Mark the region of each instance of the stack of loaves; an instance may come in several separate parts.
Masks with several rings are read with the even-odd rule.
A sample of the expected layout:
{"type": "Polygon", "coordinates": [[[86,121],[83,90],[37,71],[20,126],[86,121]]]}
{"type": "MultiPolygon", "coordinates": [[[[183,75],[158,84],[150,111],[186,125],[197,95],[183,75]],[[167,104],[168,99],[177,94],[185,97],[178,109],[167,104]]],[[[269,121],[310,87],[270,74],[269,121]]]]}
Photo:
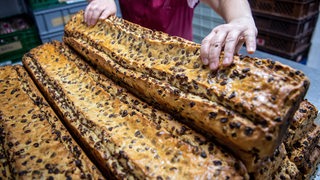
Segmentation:
{"type": "Polygon", "coordinates": [[[95,27],[88,27],[83,21],[83,12],[78,12],[65,27],[64,43],[55,41],[34,48],[23,57],[23,66],[9,66],[0,68],[0,98],[3,105],[0,108],[1,156],[0,160],[1,176],[5,179],[36,178],[115,179],[306,179],[312,175],[320,159],[319,135],[320,128],[313,122],[317,115],[317,109],[307,101],[303,99],[309,85],[309,79],[301,72],[272,60],[236,56],[232,67],[223,67],[214,73],[202,65],[199,56],[200,45],[186,40],[150,30],[115,17],[99,21],[95,27]]]}

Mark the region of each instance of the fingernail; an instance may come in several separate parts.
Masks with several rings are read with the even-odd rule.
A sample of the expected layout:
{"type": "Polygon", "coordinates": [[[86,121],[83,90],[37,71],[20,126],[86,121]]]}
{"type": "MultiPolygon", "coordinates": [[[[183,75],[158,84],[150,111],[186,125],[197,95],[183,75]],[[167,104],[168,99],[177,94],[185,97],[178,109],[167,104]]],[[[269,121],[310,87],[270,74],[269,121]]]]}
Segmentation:
{"type": "Polygon", "coordinates": [[[248,47],[247,51],[249,52],[247,53],[254,53],[254,48],[252,47],[248,47]]]}
{"type": "Polygon", "coordinates": [[[230,64],[231,58],[227,57],[225,57],[223,63],[223,65],[227,66],[231,64],[231,62],[230,64]]]}
{"type": "Polygon", "coordinates": [[[204,65],[208,65],[209,62],[207,58],[205,58],[202,60],[204,65]]]}
{"type": "Polygon", "coordinates": [[[215,64],[213,63],[212,62],[209,66],[210,69],[212,70],[216,70],[217,68],[215,64]]]}

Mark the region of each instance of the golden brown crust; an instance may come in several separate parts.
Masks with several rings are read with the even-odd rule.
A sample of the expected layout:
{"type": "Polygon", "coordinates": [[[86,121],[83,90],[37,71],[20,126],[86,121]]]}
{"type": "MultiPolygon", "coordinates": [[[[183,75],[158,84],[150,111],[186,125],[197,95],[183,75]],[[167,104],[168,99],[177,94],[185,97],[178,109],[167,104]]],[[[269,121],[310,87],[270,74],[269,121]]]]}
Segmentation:
{"type": "MultiPolygon", "coordinates": [[[[253,170],[254,166],[251,162],[253,161],[252,158],[260,158],[255,154],[256,152],[255,147],[261,145],[261,147],[265,139],[256,142],[256,139],[264,134],[263,130],[259,127],[254,126],[251,122],[245,122],[245,119],[232,112],[209,101],[193,95],[189,93],[185,94],[177,89],[166,84],[151,78],[148,78],[136,72],[127,71],[115,63],[110,59],[106,61],[101,61],[99,60],[108,58],[105,55],[95,51],[89,51],[93,49],[87,46],[85,54],[94,58],[98,64],[101,63],[103,67],[107,68],[111,74],[115,74],[118,76],[114,80],[120,79],[128,84],[126,87],[139,96],[139,94],[145,92],[145,87],[150,87],[146,95],[148,98],[144,100],[152,103],[157,107],[163,107],[158,104],[166,105],[164,106],[174,109],[173,113],[177,114],[178,113],[185,117],[189,117],[186,119],[178,118],[182,121],[192,126],[196,123],[198,131],[205,129],[215,132],[220,132],[215,135],[216,139],[225,145],[234,147],[232,150],[243,157],[248,155],[248,158],[244,158],[246,166],[249,171],[253,170]],[[246,151],[240,149],[236,145],[243,147],[246,151]],[[176,95],[170,96],[176,92],[178,92],[179,96],[176,95]],[[197,118],[199,121],[193,121],[193,118],[197,118]],[[224,141],[226,138],[230,138],[230,141],[224,141]],[[201,109],[196,107],[201,104],[201,109]],[[224,122],[226,118],[228,122],[224,122]],[[192,104],[199,104],[196,106],[192,104]],[[156,99],[156,105],[154,102],[156,99]],[[242,143],[239,143],[240,139],[242,143]],[[252,146],[248,146],[249,143],[252,146]]],[[[75,47],[81,49],[83,48],[77,46],[74,42],[68,41],[75,47]]]]}
{"type": "Polygon", "coordinates": [[[291,161],[296,164],[296,165],[301,172],[303,174],[307,174],[307,169],[310,169],[311,164],[310,163],[310,159],[313,153],[317,147],[319,142],[320,134],[320,126],[313,124],[313,126],[312,130],[307,133],[307,134],[297,141],[295,142],[291,148],[287,148],[288,156],[291,161]]]}
{"type": "Polygon", "coordinates": [[[113,17],[99,23],[94,27],[88,28],[83,21],[82,14],[78,13],[65,27],[65,36],[64,41],[70,45],[104,71],[115,80],[122,82],[146,100],[183,117],[187,123],[209,134],[215,136],[217,140],[227,146],[239,155],[245,162],[249,171],[253,168],[246,157],[253,157],[257,159],[263,159],[272,155],[273,151],[280,143],[284,134],[287,130],[288,120],[295,110],[304,95],[309,83],[308,79],[301,72],[271,60],[235,57],[235,62],[230,68],[223,68],[213,74],[209,69],[202,66],[199,57],[199,45],[179,38],[169,36],[160,32],[154,32],[123,20],[113,17]]]}
{"type": "Polygon", "coordinates": [[[285,153],[278,153],[277,157],[275,156],[264,161],[258,171],[256,171],[254,175],[255,179],[308,179],[314,172],[320,159],[319,154],[319,146],[317,145],[320,141],[319,140],[319,127],[314,124],[314,121],[316,117],[318,112],[315,106],[306,100],[305,100],[300,103],[298,110],[295,113],[290,125],[288,133],[282,145],[285,153]]]}
{"type": "MultiPolygon", "coordinates": [[[[313,174],[314,176],[315,171],[319,168],[318,165],[320,161],[320,144],[318,144],[313,151],[310,156],[310,160],[305,167],[304,172],[303,179],[310,179],[310,176],[311,178],[313,174]]],[[[319,141],[318,143],[320,143],[319,141]]]]}
{"type": "Polygon", "coordinates": [[[72,37],[80,38],[81,34],[97,48],[102,51],[112,51],[114,55],[120,57],[120,59],[114,59],[118,63],[127,68],[144,73],[161,80],[167,80],[172,85],[180,89],[209,99],[231,107],[236,106],[235,111],[247,111],[242,113],[248,116],[253,116],[252,121],[258,121],[255,123],[270,123],[276,120],[283,120],[278,118],[283,118],[281,115],[286,113],[291,106],[287,106],[288,101],[296,100],[300,90],[303,96],[303,94],[308,85],[308,80],[302,73],[282,64],[269,60],[235,57],[235,64],[231,67],[213,73],[207,68],[202,67],[199,60],[199,51],[200,45],[182,40],[178,41],[171,40],[174,38],[164,34],[157,36],[160,32],[151,32],[139,31],[140,27],[124,20],[113,17],[99,23],[93,28],[89,28],[83,23],[82,13],[78,13],[68,24],[65,29],[66,35],[72,37]],[[197,87],[188,87],[193,84],[197,85],[197,87]],[[265,118],[268,122],[262,122],[265,118]],[[232,94],[232,98],[228,98],[232,94]]]}
{"type": "MultiPolygon", "coordinates": [[[[277,171],[268,178],[268,179],[277,180],[284,180],[282,179],[288,180],[293,179],[295,180],[302,179],[302,175],[297,167],[294,163],[290,161],[288,157],[286,157],[281,164],[281,165],[277,171]]],[[[267,180],[266,178],[265,180],[267,180]]]]}
{"type": "Polygon", "coordinates": [[[292,119],[287,133],[284,141],[287,147],[288,148],[292,147],[295,142],[303,137],[307,133],[312,130],[313,125],[314,121],[317,116],[318,112],[317,108],[312,104],[306,100],[305,100],[300,103],[298,110],[295,113],[292,119]]]}
{"type": "Polygon", "coordinates": [[[3,146],[1,141],[0,146],[0,180],[1,178],[9,180],[13,180],[13,178],[11,174],[8,161],[7,157],[5,153],[4,147],[3,146]]]}
{"type": "Polygon", "coordinates": [[[1,105],[0,109],[1,139],[2,147],[9,164],[8,163],[12,179],[51,178],[63,179],[68,178],[78,179],[83,178],[92,179],[104,179],[99,171],[83,152],[62,124],[35,86],[25,70],[20,66],[7,66],[0,69],[0,79],[1,83],[0,90],[0,97],[1,105]]]}
{"type": "Polygon", "coordinates": [[[282,143],[275,151],[273,156],[263,161],[262,161],[261,165],[257,166],[255,166],[256,168],[256,170],[253,175],[254,175],[254,179],[258,179],[257,180],[261,179],[265,180],[270,179],[271,175],[275,174],[282,165],[283,167],[284,162],[287,157],[287,153],[285,147],[286,146],[282,143]]]}
{"type": "Polygon", "coordinates": [[[81,141],[92,151],[99,164],[110,170],[113,175],[118,178],[169,178],[205,178],[210,177],[238,179],[246,178],[246,172],[243,166],[230,154],[216,146],[210,146],[203,136],[199,135],[200,142],[196,138],[197,133],[177,122],[173,123],[174,119],[164,119],[169,116],[148,106],[131,108],[138,100],[115,85],[110,86],[106,84],[113,84],[108,79],[96,74],[91,69],[65,46],[57,42],[35,48],[24,58],[23,62],[57,110],[64,116],[64,120],[81,141]],[[161,123],[152,120],[160,115],[162,119],[161,123]],[[168,127],[177,128],[169,131],[168,127]],[[143,114],[141,108],[147,109],[143,114]],[[177,136],[180,130],[181,136],[177,136]]]}
{"type": "Polygon", "coordinates": [[[286,149],[283,142],[281,147],[279,153],[275,153],[273,157],[263,162],[262,166],[259,169],[254,175],[254,179],[266,179],[264,180],[273,179],[308,179],[312,176],[315,171],[320,160],[319,153],[320,155],[320,149],[318,145],[319,141],[319,127],[314,127],[308,132],[304,132],[308,134],[299,139],[292,145],[294,146],[287,150],[286,149]],[[284,154],[282,150],[284,150],[284,154]]]}

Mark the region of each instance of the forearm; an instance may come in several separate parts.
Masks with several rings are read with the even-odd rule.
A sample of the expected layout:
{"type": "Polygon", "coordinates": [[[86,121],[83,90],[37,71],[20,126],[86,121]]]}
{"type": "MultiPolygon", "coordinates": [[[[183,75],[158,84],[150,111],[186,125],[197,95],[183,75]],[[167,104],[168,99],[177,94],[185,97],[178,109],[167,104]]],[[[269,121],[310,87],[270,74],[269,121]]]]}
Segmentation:
{"type": "Polygon", "coordinates": [[[201,2],[205,3],[211,7],[213,9],[228,23],[237,18],[242,17],[247,17],[252,18],[252,16],[250,6],[247,0],[201,0],[201,2]]]}

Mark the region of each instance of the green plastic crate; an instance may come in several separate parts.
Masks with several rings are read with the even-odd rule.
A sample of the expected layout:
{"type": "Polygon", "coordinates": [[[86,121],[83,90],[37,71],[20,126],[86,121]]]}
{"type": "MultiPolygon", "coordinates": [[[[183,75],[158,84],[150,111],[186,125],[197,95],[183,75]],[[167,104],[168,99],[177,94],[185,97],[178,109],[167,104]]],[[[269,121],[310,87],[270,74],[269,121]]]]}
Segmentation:
{"type": "Polygon", "coordinates": [[[0,62],[4,62],[9,60],[13,61],[20,60],[23,55],[31,49],[41,44],[40,37],[39,39],[38,33],[33,21],[32,20],[27,14],[21,14],[17,15],[0,19],[0,22],[8,23],[8,24],[12,25],[12,30],[14,30],[13,32],[4,34],[0,34],[0,62]],[[19,19],[22,19],[24,23],[22,24],[21,25],[19,19]]]}
{"type": "Polygon", "coordinates": [[[64,31],[64,27],[70,19],[72,15],[73,15],[80,11],[85,9],[87,5],[87,1],[82,1],[80,2],[68,4],[63,5],[52,8],[34,11],[32,13],[36,25],[40,36],[47,36],[50,34],[64,31]]]}
{"type": "Polygon", "coordinates": [[[28,0],[28,2],[30,6],[33,10],[45,9],[59,5],[64,4],[66,3],[60,3],[59,0],[28,0]]]}
{"type": "Polygon", "coordinates": [[[7,34],[0,35],[0,62],[8,59],[13,60],[21,59],[24,53],[28,52],[31,49],[39,45],[40,43],[39,37],[38,37],[36,29],[34,27],[28,29],[22,30],[7,34]]]}

